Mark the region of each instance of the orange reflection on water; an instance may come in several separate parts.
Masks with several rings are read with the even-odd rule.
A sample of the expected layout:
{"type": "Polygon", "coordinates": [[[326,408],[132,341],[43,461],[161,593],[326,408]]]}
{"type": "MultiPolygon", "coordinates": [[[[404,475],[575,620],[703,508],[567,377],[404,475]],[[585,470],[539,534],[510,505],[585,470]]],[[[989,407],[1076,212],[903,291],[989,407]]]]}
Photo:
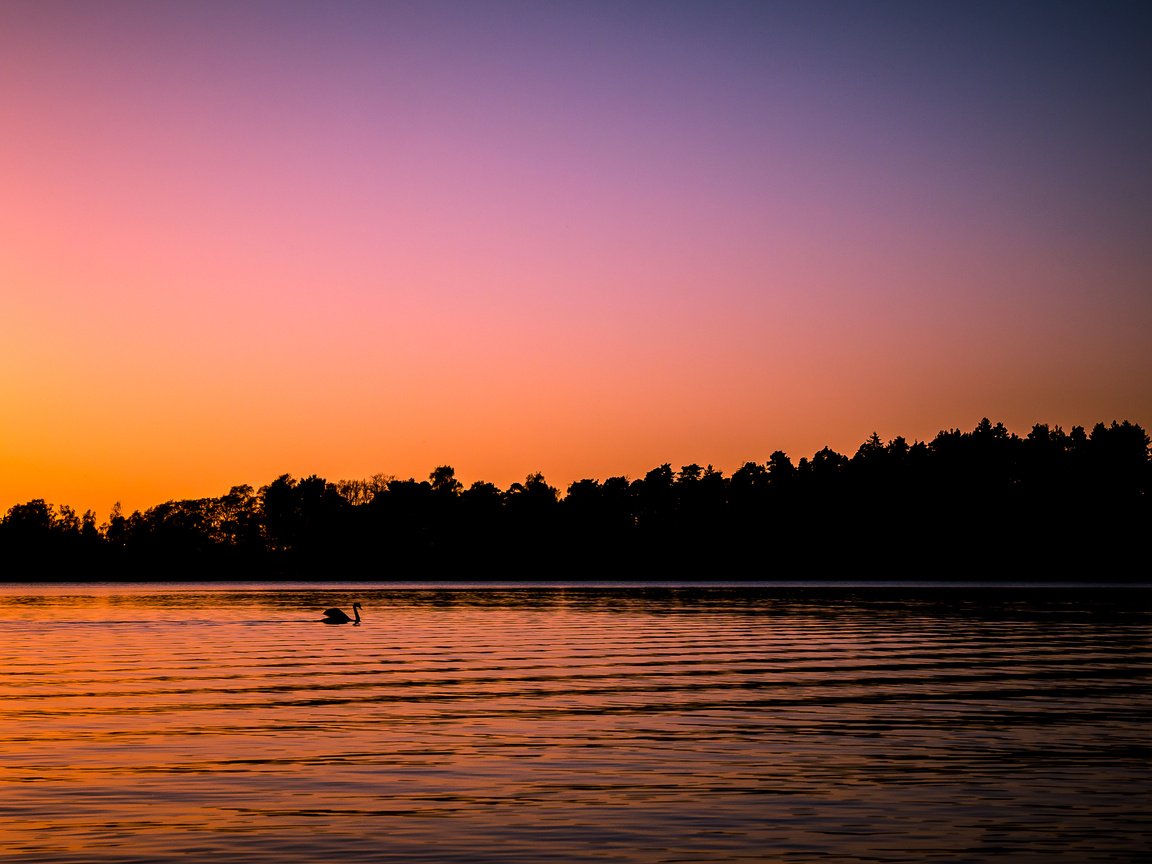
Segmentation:
{"type": "Polygon", "coordinates": [[[217,854],[230,860],[310,861],[337,855],[355,860],[537,860],[543,848],[557,861],[758,861],[820,855],[903,862],[945,851],[1004,848],[1071,861],[1091,846],[1121,852],[1137,843],[1144,767],[1134,761],[1150,699],[1147,605],[1050,609],[1017,604],[990,616],[962,603],[742,589],[400,590],[375,586],[337,592],[287,586],[234,590],[107,586],[24,592],[0,588],[0,738],[4,745],[2,843],[28,861],[99,862],[129,853],[154,862],[217,854]],[[364,603],[362,627],[319,624],[321,609],[364,603]],[[1113,826],[1106,842],[1097,837],[1099,824],[1113,826]],[[1075,797],[1088,781],[1095,794],[1075,797]]]}

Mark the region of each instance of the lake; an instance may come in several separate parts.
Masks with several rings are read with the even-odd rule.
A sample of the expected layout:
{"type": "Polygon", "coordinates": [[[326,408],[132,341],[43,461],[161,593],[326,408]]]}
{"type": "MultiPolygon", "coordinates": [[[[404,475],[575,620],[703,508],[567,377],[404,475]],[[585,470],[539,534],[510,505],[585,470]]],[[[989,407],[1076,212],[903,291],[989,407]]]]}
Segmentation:
{"type": "Polygon", "coordinates": [[[1152,856],[1149,718],[1152,714],[1152,593],[1147,586],[760,584],[714,585],[299,585],[283,584],[0,585],[0,851],[17,862],[319,861],[552,862],[1137,862],[1152,856]],[[362,626],[319,624],[322,609],[363,603],[362,626]]]}

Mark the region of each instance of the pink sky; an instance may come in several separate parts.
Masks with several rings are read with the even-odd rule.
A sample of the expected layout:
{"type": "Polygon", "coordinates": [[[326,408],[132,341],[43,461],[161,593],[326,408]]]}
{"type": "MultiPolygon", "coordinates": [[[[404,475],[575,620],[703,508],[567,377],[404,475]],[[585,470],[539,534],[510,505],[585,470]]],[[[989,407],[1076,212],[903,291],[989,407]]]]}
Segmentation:
{"type": "Polygon", "coordinates": [[[105,514],[117,499],[127,510],[269,482],[278,475],[425,477],[438,464],[453,464],[460,478],[506,485],[538,470],[561,489],[580,477],[637,476],[660,464],[711,463],[726,473],[781,448],[798,460],[826,445],[850,455],[870,433],[921,439],[989,417],[1024,435],[1034,422],[1071,426],[1126,419],[1152,427],[1152,67],[1141,49],[1152,29],[1142,7],[1026,4],[926,8],[916,3],[839,4],[653,3],[76,3],[48,1],[0,6],[0,510],[35,497],[105,514]]]}

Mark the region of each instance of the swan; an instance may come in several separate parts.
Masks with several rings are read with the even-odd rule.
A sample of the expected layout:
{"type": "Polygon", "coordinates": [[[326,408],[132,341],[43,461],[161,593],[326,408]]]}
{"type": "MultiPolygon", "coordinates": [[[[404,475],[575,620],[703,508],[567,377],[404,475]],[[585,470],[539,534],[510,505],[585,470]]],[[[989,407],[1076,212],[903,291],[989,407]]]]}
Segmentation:
{"type": "Polygon", "coordinates": [[[330,608],[324,612],[323,622],[327,624],[343,624],[352,623],[357,626],[361,623],[361,619],[359,611],[362,607],[360,603],[356,602],[352,606],[355,619],[351,618],[342,610],[338,608],[330,608]]]}

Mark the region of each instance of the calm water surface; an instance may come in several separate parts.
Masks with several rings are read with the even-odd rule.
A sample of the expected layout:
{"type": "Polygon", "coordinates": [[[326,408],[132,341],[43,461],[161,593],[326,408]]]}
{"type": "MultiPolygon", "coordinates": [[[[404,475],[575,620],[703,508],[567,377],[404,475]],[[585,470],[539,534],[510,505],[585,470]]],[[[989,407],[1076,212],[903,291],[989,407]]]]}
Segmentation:
{"type": "Polygon", "coordinates": [[[1152,715],[1152,594],[1147,587],[1076,589],[888,586],[550,587],[99,585],[24,586],[0,584],[0,850],[5,860],[28,862],[158,862],[219,859],[231,862],[394,861],[490,862],[1145,861],[1152,855],[1149,720],[1152,715]],[[318,624],[321,609],[364,603],[362,627],[318,624]]]}

